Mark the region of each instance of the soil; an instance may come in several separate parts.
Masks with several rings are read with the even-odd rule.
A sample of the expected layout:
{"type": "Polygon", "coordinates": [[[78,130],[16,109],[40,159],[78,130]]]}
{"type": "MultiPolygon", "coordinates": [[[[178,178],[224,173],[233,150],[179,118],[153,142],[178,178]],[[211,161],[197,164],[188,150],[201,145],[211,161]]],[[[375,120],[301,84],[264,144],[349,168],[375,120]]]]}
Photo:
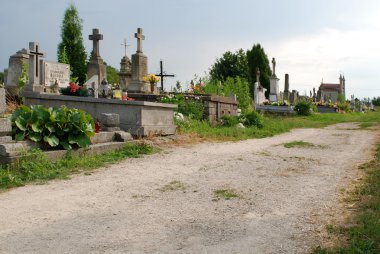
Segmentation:
{"type": "Polygon", "coordinates": [[[360,177],[358,165],[372,158],[377,132],[369,130],[359,130],[356,124],[347,123],[330,126],[322,129],[298,129],[274,137],[234,142],[213,143],[209,142],[183,147],[164,148],[160,153],[130,160],[98,170],[90,175],[85,174],[75,175],[71,179],[52,181],[44,185],[29,185],[0,193],[0,253],[307,253],[327,239],[325,225],[337,219],[337,212],[342,206],[341,199],[343,190],[348,189],[352,182],[360,177]],[[294,141],[311,142],[315,146],[286,148],[282,144],[294,141]],[[215,196],[216,190],[226,190],[236,195],[229,199],[215,196]]]}

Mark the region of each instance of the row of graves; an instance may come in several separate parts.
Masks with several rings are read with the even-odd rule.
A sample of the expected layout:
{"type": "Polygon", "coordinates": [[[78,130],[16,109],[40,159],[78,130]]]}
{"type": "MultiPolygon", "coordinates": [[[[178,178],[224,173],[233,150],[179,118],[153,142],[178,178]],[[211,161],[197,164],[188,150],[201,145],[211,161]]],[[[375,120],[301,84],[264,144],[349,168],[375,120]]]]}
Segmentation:
{"type": "MultiPolygon", "coordinates": [[[[19,96],[23,99],[23,103],[28,106],[41,105],[47,108],[65,105],[68,108],[80,109],[90,114],[100,125],[101,132],[91,138],[91,143],[98,146],[100,152],[105,150],[103,143],[110,149],[121,146],[112,142],[126,142],[135,137],[154,135],[174,135],[176,131],[176,126],[174,122],[174,113],[177,106],[173,104],[160,103],[160,98],[163,94],[163,78],[168,75],[163,73],[161,64],[161,72],[157,75],[161,77],[161,89],[157,88],[156,84],[158,80],[150,80],[148,73],[148,57],[143,54],[142,42],[145,38],[142,28],[138,28],[135,37],[137,41],[137,49],[130,59],[126,53],[127,42],[124,42],[125,54],[121,60],[119,76],[120,82],[115,90],[107,81],[106,66],[100,54],[100,41],[104,39],[98,28],[94,29],[89,37],[93,42],[93,50],[87,68],[87,74],[89,78],[82,87],[70,82],[70,65],[47,60],[46,55],[40,48],[38,42],[29,42],[29,49],[23,49],[10,57],[8,72],[5,85],[6,90],[0,89],[0,104],[5,107],[5,93],[19,96]],[[28,82],[19,93],[19,81],[26,63],[28,67],[28,82]],[[70,96],[82,90],[86,90],[86,96],[70,96]]],[[[224,115],[236,115],[238,107],[237,97],[203,96],[201,99],[205,106],[205,118],[216,121],[224,115]]],[[[0,142],[0,162],[9,162],[18,157],[21,148],[29,149],[35,145],[30,142],[17,142],[10,140],[11,124],[8,118],[1,119],[0,142]]],[[[57,156],[57,151],[53,151],[52,156],[57,156]]],[[[64,153],[58,153],[60,157],[64,153]]]]}
{"type": "MultiPolygon", "coordinates": [[[[276,74],[276,61],[274,57],[272,60],[272,75],[270,78],[270,89],[268,99],[266,95],[267,90],[260,83],[260,70],[256,68],[256,80],[259,80],[254,85],[254,99],[253,101],[254,107],[257,111],[270,113],[290,115],[295,113],[293,106],[302,100],[311,102],[315,104],[319,113],[335,113],[339,112],[338,104],[340,96],[341,97],[345,98],[346,82],[344,75],[339,75],[339,83],[326,83],[322,81],[317,92],[315,88],[310,92],[310,96],[305,95],[301,96],[298,91],[289,89],[289,74],[285,74],[285,80],[284,91],[280,91],[279,86],[279,79],[276,74]]],[[[370,100],[356,100],[353,94],[350,101],[345,101],[350,104],[349,106],[351,111],[356,112],[363,112],[369,110],[374,110],[374,106],[370,100]]]]}

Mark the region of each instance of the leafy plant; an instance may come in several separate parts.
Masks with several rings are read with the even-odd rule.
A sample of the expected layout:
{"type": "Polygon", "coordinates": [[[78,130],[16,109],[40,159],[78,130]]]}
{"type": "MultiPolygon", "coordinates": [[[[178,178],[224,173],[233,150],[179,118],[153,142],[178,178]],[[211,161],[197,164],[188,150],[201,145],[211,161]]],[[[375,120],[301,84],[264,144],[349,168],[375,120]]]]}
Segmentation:
{"type": "Polygon", "coordinates": [[[315,110],[316,106],[310,102],[306,101],[300,101],[295,105],[294,109],[298,115],[308,116],[312,114],[315,110]]]}
{"type": "Polygon", "coordinates": [[[350,109],[350,104],[346,102],[337,102],[337,108],[341,111],[348,112],[352,111],[350,109]]]}
{"type": "Polygon", "coordinates": [[[241,119],[237,116],[226,115],[222,116],[221,121],[222,119],[222,125],[227,127],[231,127],[235,126],[240,123],[241,123],[241,119]]]}
{"type": "Polygon", "coordinates": [[[244,124],[247,126],[255,126],[259,128],[262,128],[263,126],[263,122],[264,120],[262,115],[257,112],[251,112],[245,115],[245,119],[244,124]]]}
{"type": "Polygon", "coordinates": [[[180,101],[178,105],[178,112],[183,114],[183,115],[187,116],[192,119],[199,120],[203,119],[204,107],[203,103],[201,101],[187,100],[183,100],[185,101],[180,101]]]}
{"type": "Polygon", "coordinates": [[[62,146],[65,150],[70,150],[73,146],[86,147],[90,146],[90,137],[94,135],[94,122],[92,116],[81,110],[75,109],[70,109],[64,106],[51,108],[46,108],[40,105],[36,105],[29,107],[22,105],[13,113],[11,118],[12,124],[12,133],[16,140],[19,141],[27,139],[35,142],[39,142],[50,147],[62,146]]]}

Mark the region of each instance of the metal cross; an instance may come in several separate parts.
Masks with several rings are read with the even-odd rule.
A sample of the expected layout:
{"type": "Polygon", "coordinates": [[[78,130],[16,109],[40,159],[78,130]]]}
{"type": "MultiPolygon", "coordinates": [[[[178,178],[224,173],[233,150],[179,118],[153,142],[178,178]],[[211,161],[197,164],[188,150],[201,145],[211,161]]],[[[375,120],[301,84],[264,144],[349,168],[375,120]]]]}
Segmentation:
{"type": "Polygon", "coordinates": [[[161,81],[161,91],[163,91],[163,81],[164,77],[175,77],[175,75],[171,74],[165,74],[163,70],[163,62],[164,61],[160,60],[160,73],[156,74],[156,76],[160,77],[161,81]]]}
{"type": "Polygon", "coordinates": [[[35,45],[35,51],[32,50],[28,52],[30,53],[30,54],[35,56],[36,72],[36,77],[38,77],[39,69],[38,71],[39,61],[39,56],[43,57],[44,55],[44,53],[40,52],[39,53],[39,49],[38,45],[35,45]]]}
{"type": "Polygon", "coordinates": [[[124,38],[124,43],[120,44],[123,46],[124,46],[125,52],[125,56],[127,56],[127,47],[131,45],[129,44],[127,44],[127,40],[125,39],[124,38]]]}

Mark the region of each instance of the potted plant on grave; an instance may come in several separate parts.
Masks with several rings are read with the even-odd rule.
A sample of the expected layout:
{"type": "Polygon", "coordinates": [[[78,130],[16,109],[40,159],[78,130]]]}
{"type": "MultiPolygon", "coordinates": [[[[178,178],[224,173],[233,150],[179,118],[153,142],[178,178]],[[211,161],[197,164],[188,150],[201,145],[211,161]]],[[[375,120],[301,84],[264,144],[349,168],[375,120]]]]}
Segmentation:
{"type": "Polygon", "coordinates": [[[144,77],[143,78],[144,82],[146,82],[150,84],[150,89],[152,93],[154,92],[155,88],[155,84],[159,82],[160,80],[160,78],[153,74],[150,74],[144,77]]]}

